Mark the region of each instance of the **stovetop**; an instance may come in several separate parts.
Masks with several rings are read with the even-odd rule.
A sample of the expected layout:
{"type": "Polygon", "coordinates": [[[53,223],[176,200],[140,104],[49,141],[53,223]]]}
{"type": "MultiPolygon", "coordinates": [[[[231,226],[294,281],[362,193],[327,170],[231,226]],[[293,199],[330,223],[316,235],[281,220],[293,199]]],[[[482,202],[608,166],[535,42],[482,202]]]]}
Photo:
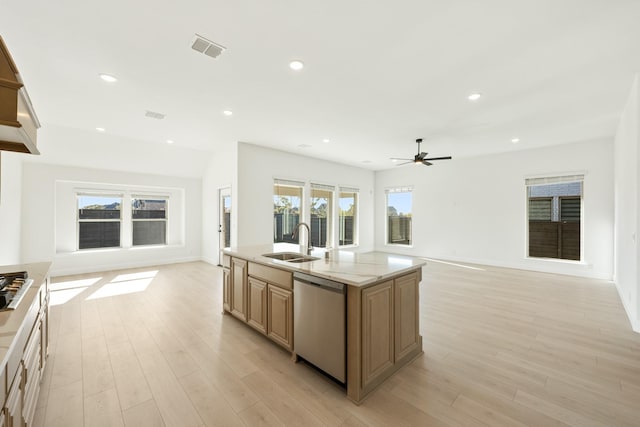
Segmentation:
{"type": "Polygon", "coordinates": [[[27,271],[20,271],[22,272],[4,273],[0,273],[0,311],[11,310],[17,308],[22,298],[33,282],[33,279],[29,279],[27,271]]]}

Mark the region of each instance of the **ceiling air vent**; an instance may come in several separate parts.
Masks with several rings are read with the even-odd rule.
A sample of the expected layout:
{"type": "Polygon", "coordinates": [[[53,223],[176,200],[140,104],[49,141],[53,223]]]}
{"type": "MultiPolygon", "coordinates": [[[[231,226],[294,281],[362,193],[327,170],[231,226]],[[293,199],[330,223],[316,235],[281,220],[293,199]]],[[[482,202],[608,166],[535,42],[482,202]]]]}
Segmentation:
{"type": "Polygon", "coordinates": [[[213,58],[217,58],[226,48],[195,33],[195,37],[192,44],[192,49],[204,54],[213,58]]]}
{"type": "Polygon", "coordinates": [[[163,119],[165,118],[165,114],[160,113],[147,110],[145,114],[146,117],[157,119],[163,119]]]}

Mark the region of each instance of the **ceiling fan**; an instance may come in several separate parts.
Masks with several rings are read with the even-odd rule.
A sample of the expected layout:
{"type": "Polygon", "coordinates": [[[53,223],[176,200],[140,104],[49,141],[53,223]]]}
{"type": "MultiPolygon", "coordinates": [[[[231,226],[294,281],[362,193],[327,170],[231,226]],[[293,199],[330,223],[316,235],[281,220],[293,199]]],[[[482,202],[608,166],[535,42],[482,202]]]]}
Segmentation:
{"type": "Polygon", "coordinates": [[[424,139],[419,138],[415,140],[418,145],[418,154],[415,155],[413,159],[399,158],[390,158],[395,161],[402,160],[406,160],[406,162],[397,164],[397,166],[406,164],[410,163],[421,164],[428,166],[432,165],[431,161],[442,160],[448,160],[453,158],[450,156],[443,157],[425,158],[429,154],[425,152],[420,152],[420,145],[424,139]]]}

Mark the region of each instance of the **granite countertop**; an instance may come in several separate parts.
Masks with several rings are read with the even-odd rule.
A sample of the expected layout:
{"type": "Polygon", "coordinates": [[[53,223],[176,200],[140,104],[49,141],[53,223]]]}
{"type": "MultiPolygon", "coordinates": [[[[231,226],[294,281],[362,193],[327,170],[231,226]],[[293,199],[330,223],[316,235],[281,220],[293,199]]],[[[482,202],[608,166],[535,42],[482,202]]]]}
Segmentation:
{"type": "Polygon", "coordinates": [[[12,272],[27,271],[29,276],[34,282],[24,295],[22,300],[15,310],[0,311],[0,359],[1,361],[0,368],[4,367],[7,361],[8,355],[11,350],[16,336],[20,331],[23,326],[25,316],[29,308],[38,294],[38,291],[48,274],[51,263],[49,262],[0,266],[0,274],[12,272]]]}
{"type": "Polygon", "coordinates": [[[300,252],[300,246],[291,244],[273,244],[256,246],[234,247],[223,250],[226,254],[270,266],[294,272],[301,272],[336,281],[352,286],[365,286],[396,275],[413,270],[426,265],[426,261],[418,258],[381,252],[373,252],[359,253],[347,250],[329,250],[329,259],[325,259],[325,249],[314,249],[311,255],[320,258],[319,260],[300,263],[292,263],[261,256],[265,254],[279,252],[300,252]]]}

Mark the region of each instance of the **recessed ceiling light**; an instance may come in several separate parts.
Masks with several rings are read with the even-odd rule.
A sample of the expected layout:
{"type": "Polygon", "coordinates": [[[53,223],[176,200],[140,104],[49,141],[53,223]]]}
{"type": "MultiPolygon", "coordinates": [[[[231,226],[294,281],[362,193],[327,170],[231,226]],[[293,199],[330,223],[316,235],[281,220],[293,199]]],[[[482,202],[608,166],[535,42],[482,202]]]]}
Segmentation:
{"type": "Polygon", "coordinates": [[[292,70],[297,71],[301,70],[304,68],[304,64],[302,61],[296,60],[294,60],[290,62],[289,65],[292,70]]]}
{"type": "Polygon", "coordinates": [[[330,141],[330,140],[325,138],[325,139],[322,140],[323,143],[329,143],[330,141]]]}
{"type": "Polygon", "coordinates": [[[468,98],[471,101],[476,101],[482,96],[481,93],[476,92],[469,95],[468,98]]]}
{"type": "Polygon", "coordinates": [[[398,162],[398,159],[391,159],[391,161],[395,163],[398,162]]]}
{"type": "Polygon", "coordinates": [[[96,127],[96,131],[101,132],[105,132],[106,129],[101,127],[96,127]]]}
{"type": "Polygon", "coordinates": [[[512,137],[511,142],[515,144],[516,143],[520,142],[520,139],[518,138],[513,138],[512,137]]]}
{"type": "Polygon", "coordinates": [[[173,144],[174,142],[175,141],[168,139],[170,140],[166,140],[167,144],[173,144]]]}
{"type": "Polygon", "coordinates": [[[107,82],[112,83],[117,82],[118,79],[111,75],[102,73],[98,75],[101,79],[107,82]]]}
{"type": "Polygon", "coordinates": [[[223,113],[225,116],[229,116],[233,115],[233,112],[230,110],[224,110],[223,113]]]}

